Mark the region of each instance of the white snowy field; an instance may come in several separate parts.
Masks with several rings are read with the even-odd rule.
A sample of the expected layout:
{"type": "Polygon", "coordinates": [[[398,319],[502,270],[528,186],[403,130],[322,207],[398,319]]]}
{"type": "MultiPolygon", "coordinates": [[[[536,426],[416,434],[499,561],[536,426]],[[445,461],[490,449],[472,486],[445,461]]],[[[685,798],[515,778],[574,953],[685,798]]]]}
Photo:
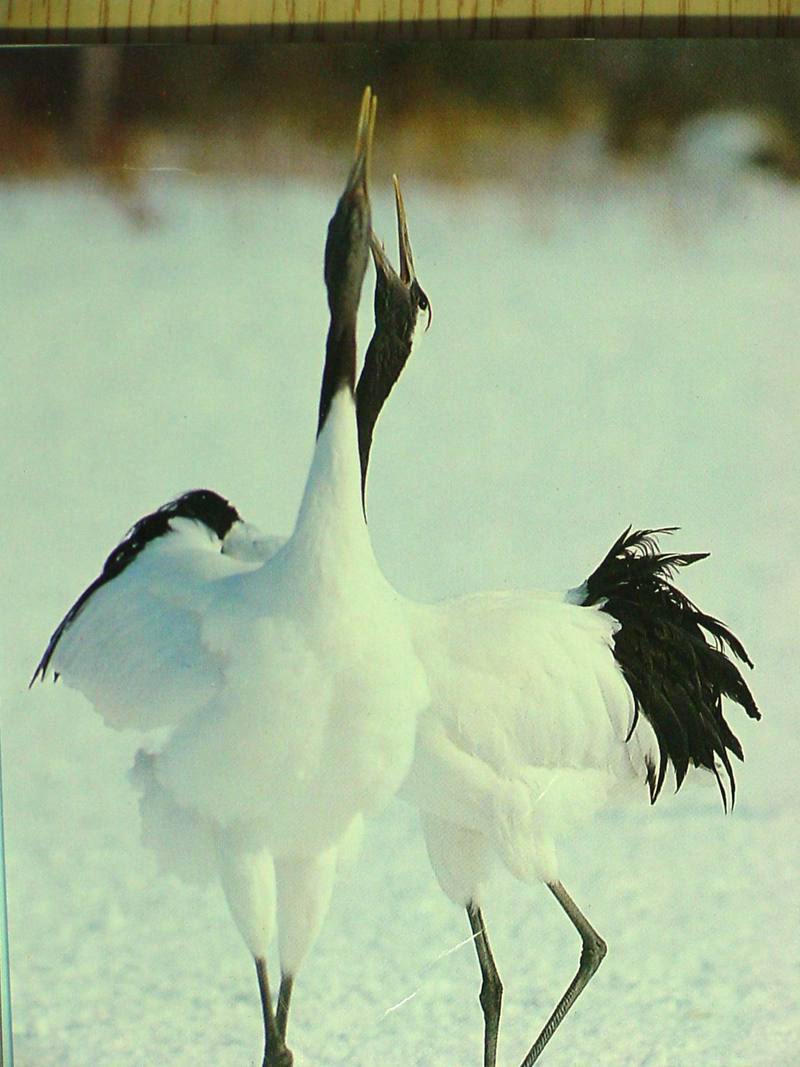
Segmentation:
{"type": "MultiPolygon", "coordinates": [[[[435,315],[377,429],[369,505],[375,552],[401,591],[426,600],[479,588],[568,586],[580,583],[625,526],[682,526],[669,545],[713,554],[683,575],[683,589],[741,636],[757,666],[751,682],[765,716],[759,725],[731,713],[746,752],[734,813],[723,815],[715,785],[704,776],[656,804],[611,811],[560,848],[562,880],[610,945],[607,960],[542,1057],[548,1067],[792,1067],[800,1061],[797,917],[800,906],[797,641],[799,490],[800,191],[765,177],[744,176],[726,185],[725,197],[662,175],[633,179],[609,174],[601,186],[536,185],[524,192],[421,186],[402,174],[416,262],[435,315]]],[[[143,189],[158,222],[138,230],[103,196],[81,184],[0,187],[3,482],[3,746],[17,1067],[242,1067],[260,1063],[262,1041],[255,975],[218,889],[204,893],[156,875],[153,857],[139,845],[136,798],[125,777],[141,737],[111,733],[82,698],[61,686],[25,688],[50,633],[132,521],[185,488],[213,486],[266,531],[289,532],[311,454],[326,321],[321,265],[324,234],[348,162],[331,165],[331,185],[208,182],[190,175],[151,179],[143,189]]],[[[289,1036],[299,1067],[478,1067],[482,1045],[478,973],[465,916],[445,900],[430,873],[413,812],[397,803],[370,827],[364,851],[297,983],[289,1036]]],[[[499,1064],[516,1067],[578,965],[579,939],[548,893],[499,877],[485,911],[506,989],[499,1064]]],[[[376,180],[374,224],[394,253],[393,220],[386,178],[376,180]]],[[[370,327],[371,278],[364,299],[363,343],[370,327]]]]}

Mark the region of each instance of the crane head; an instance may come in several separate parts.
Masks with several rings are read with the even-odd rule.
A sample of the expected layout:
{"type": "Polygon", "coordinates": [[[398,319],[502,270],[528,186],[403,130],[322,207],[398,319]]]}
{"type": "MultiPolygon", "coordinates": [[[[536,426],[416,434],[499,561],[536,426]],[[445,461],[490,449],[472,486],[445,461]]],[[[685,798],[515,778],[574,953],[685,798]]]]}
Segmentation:
{"type": "Polygon", "coordinates": [[[375,329],[364,359],[364,364],[356,392],[356,401],[362,480],[362,504],[366,517],[366,480],[374,428],[384,404],[410,356],[419,312],[427,312],[429,326],[431,319],[430,304],[416,277],[403,200],[398,179],[393,176],[397,217],[399,252],[399,274],[392,266],[381,243],[371,233],[370,246],[376,270],[374,305],[375,329]]]}
{"type": "Polygon", "coordinates": [[[410,347],[420,311],[427,313],[426,331],[430,325],[432,314],[430,302],[416,277],[404,203],[398,178],[393,175],[398,235],[398,256],[399,272],[394,269],[388,259],[383,246],[373,232],[370,237],[370,248],[376,270],[376,283],[374,307],[376,330],[385,330],[410,347]]]}

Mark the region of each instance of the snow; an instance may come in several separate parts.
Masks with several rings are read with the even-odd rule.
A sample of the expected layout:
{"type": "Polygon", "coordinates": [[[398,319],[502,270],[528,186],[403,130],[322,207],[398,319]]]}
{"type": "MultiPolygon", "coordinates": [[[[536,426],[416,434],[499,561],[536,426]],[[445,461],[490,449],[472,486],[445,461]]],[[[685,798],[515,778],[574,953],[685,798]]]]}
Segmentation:
{"type": "MultiPolygon", "coordinates": [[[[583,580],[625,525],[682,525],[674,546],[713,554],[684,574],[685,592],[741,636],[757,666],[751,680],[765,720],[733,722],[747,754],[733,815],[723,816],[713,780],[695,779],[676,796],[609,811],[558,847],[562,881],[610,946],[608,958],[542,1057],[550,1067],[591,1061],[605,1067],[791,1067],[797,1052],[798,765],[796,651],[800,499],[797,470],[800,192],[767,176],[741,175],[733,198],[697,205],[675,169],[667,174],[613,174],[587,188],[533,178],[525,191],[424,186],[401,174],[418,274],[433,304],[433,320],[378,425],[369,494],[372,539],[387,576],[404,594],[426,600],[482,588],[571,587],[583,580]]],[[[203,890],[157,875],[154,857],[140,846],[136,795],[126,777],[142,738],[108,731],[83,698],[61,686],[25,687],[52,630],[132,521],[184,489],[208,484],[267,532],[290,530],[311,456],[326,320],[321,247],[339,188],[277,182],[239,183],[171,174],[144,184],[156,224],[136,230],[109,200],[84,184],[8,185],[0,190],[5,381],[2,398],[4,500],[2,713],[17,1067],[260,1065],[261,1029],[255,974],[218,888],[203,890]]],[[[482,1039],[478,971],[466,921],[434,884],[414,812],[397,801],[368,827],[363,856],[335,893],[333,910],[297,982],[288,1035],[299,1065],[479,1064],[482,1039]]],[[[506,992],[499,1063],[517,1064],[575,971],[579,941],[549,893],[498,875],[485,912],[506,992]]],[[[375,228],[394,246],[389,184],[375,179],[375,228]]],[[[371,302],[364,300],[362,340],[368,336],[371,302]]]]}

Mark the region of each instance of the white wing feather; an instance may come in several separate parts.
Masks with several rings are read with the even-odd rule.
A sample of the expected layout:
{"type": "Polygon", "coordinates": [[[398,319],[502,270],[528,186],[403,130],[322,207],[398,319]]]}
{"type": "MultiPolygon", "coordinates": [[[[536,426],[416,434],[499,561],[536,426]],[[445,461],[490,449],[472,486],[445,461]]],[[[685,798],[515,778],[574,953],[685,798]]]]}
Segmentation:
{"type": "Polygon", "coordinates": [[[59,638],[47,668],[85,696],[112,727],[146,730],[176,723],[211,699],[222,683],[222,664],[218,655],[207,647],[201,636],[203,620],[226,594],[226,578],[257,568],[283,544],[282,538],[263,536],[251,525],[237,522],[223,542],[199,522],[183,518],[170,520],[171,532],[148,543],[121,573],[95,590],[59,638]]]}
{"type": "Polygon", "coordinates": [[[462,885],[454,873],[460,867],[456,853],[464,832],[475,832],[487,839],[509,869],[519,878],[552,880],[556,870],[554,837],[581,824],[605,803],[619,786],[644,781],[646,759],[658,750],[654,734],[642,717],[629,744],[624,743],[635,714],[632,694],[610,651],[618,623],[599,609],[576,606],[574,594],[511,592],[481,594],[412,609],[416,651],[426,670],[432,702],[419,719],[414,763],[402,793],[427,815],[432,828],[450,826],[428,843],[433,866],[445,891],[462,904],[475,886],[469,878],[462,885]]]}

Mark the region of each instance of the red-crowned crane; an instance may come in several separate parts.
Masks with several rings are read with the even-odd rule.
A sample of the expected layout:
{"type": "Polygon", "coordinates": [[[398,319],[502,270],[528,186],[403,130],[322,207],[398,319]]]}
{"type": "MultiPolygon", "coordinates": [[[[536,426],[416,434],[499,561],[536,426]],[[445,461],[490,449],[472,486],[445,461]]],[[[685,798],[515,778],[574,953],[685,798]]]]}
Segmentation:
{"type": "Polygon", "coordinates": [[[410,255],[399,188],[395,179],[402,279],[395,275],[372,233],[368,180],[376,101],[368,89],[361,104],[355,161],[327,233],[325,274],[330,316],[315,449],[294,532],[287,540],[262,536],[221,496],[207,489],[187,493],[137,522],[54,632],[33,678],[52,676],[83,692],[113,728],[172,728],[161,752],[138,754],[132,776],[140,788],[144,836],[166,868],[193,882],[220,878],[232,915],[256,963],[265,1029],[264,1067],[287,1067],[294,1059],[285,1042],[292,982],[325,917],[341,852],[349,850],[365,813],[377,811],[396,793],[412,759],[416,715],[428,700],[424,674],[410,640],[403,603],[384,580],[374,560],[363,514],[363,497],[373,426],[409,354],[418,311],[428,307],[425,295],[409,274],[410,255]],[[375,328],[359,382],[358,419],[355,405],[356,315],[370,247],[376,266],[375,328]],[[265,955],[277,920],[282,979],[275,1009],[270,992],[265,955]]]}
{"type": "MultiPolygon", "coordinates": [[[[605,955],[606,946],[558,880],[555,837],[589,819],[603,805],[626,792],[656,802],[670,767],[678,789],[692,766],[715,774],[725,809],[735,798],[735,784],[730,754],[743,759],[742,748],[723,715],[723,698],[740,705],[751,718],[761,718],[752,695],[734,660],[753,666],[742,644],[723,623],[701,611],[671,583],[677,571],[706,557],[707,553],[660,553],[657,538],[672,531],[627,529],[585,583],[564,593],[516,592],[482,593],[431,605],[406,603],[413,644],[424,667],[431,700],[419,719],[414,763],[400,794],[419,808],[432,866],[444,891],[467,910],[482,974],[481,1003],[484,1014],[484,1067],[495,1067],[502,987],[493,959],[481,907],[483,889],[496,859],[522,881],[544,881],[580,934],[583,947],[578,971],[522,1063],[531,1067],[605,955]]],[[[404,306],[398,280],[394,285],[393,307],[402,308],[418,294],[402,202],[397,188],[402,277],[409,293],[404,306]]],[[[404,337],[401,323],[386,335],[404,337]]]]}
{"type": "Polygon", "coordinates": [[[583,944],[577,973],[522,1062],[532,1065],[604,957],[607,947],[559,881],[555,837],[585,822],[614,797],[633,790],[654,803],[671,766],[678,787],[692,765],[715,773],[725,808],[734,798],[734,779],[729,752],[742,759],[742,749],[723,716],[723,697],[741,705],[751,718],[761,717],[745,681],[725,649],[752,667],[741,642],[719,621],[703,613],[670,582],[674,572],[706,554],[660,554],[655,536],[670,530],[624,531],[586,583],[565,593],[515,592],[482,593],[431,605],[408,605],[416,652],[424,666],[432,701],[419,719],[414,764],[400,794],[419,808],[430,859],[443,891],[467,910],[482,974],[481,1003],[485,1019],[484,1066],[495,1065],[502,992],[481,909],[484,887],[496,859],[523,882],[544,882],[578,931],[583,944]]]}
{"type": "MultiPolygon", "coordinates": [[[[671,583],[677,571],[706,557],[707,553],[660,553],[657,537],[673,529],[628,531],[620,536],[585,583],[563,593],[485,592],[429,605],[406,602],[409,629],[430,691],[430,702],[419,718],[414,763],[400,794],[419,808],[430,859],[443,890],[467,910],[482,975],[480,999],[484,1015],[484,1067],[495,1066],[502,991],[481,908],[482,892],[496,860],[523,881],[544,881],[581,936],[582,950],[577,973],[524,1058],[522,1067],[531,1067],[605,955],[606,945],[558,880],[555,837],[590,819],[603,805],[626,792],[656,802],[670,767],[678,789],[692,766],[715,774],[725,809],[734,802],[735,784],[730,754],[743,759],[742,747],[723,716],[723,698],[740,705],[751,719],[761,715],[735,660],[753,666],[742,644],[723,623],[701,611],[671,583]]],[[[402,202],[397,189],[401,241],[408,257],[404,277],[411,300],[416,285],[402,202]]],[[[401,325],[389,334],[404,335],[401,325]]]]}

